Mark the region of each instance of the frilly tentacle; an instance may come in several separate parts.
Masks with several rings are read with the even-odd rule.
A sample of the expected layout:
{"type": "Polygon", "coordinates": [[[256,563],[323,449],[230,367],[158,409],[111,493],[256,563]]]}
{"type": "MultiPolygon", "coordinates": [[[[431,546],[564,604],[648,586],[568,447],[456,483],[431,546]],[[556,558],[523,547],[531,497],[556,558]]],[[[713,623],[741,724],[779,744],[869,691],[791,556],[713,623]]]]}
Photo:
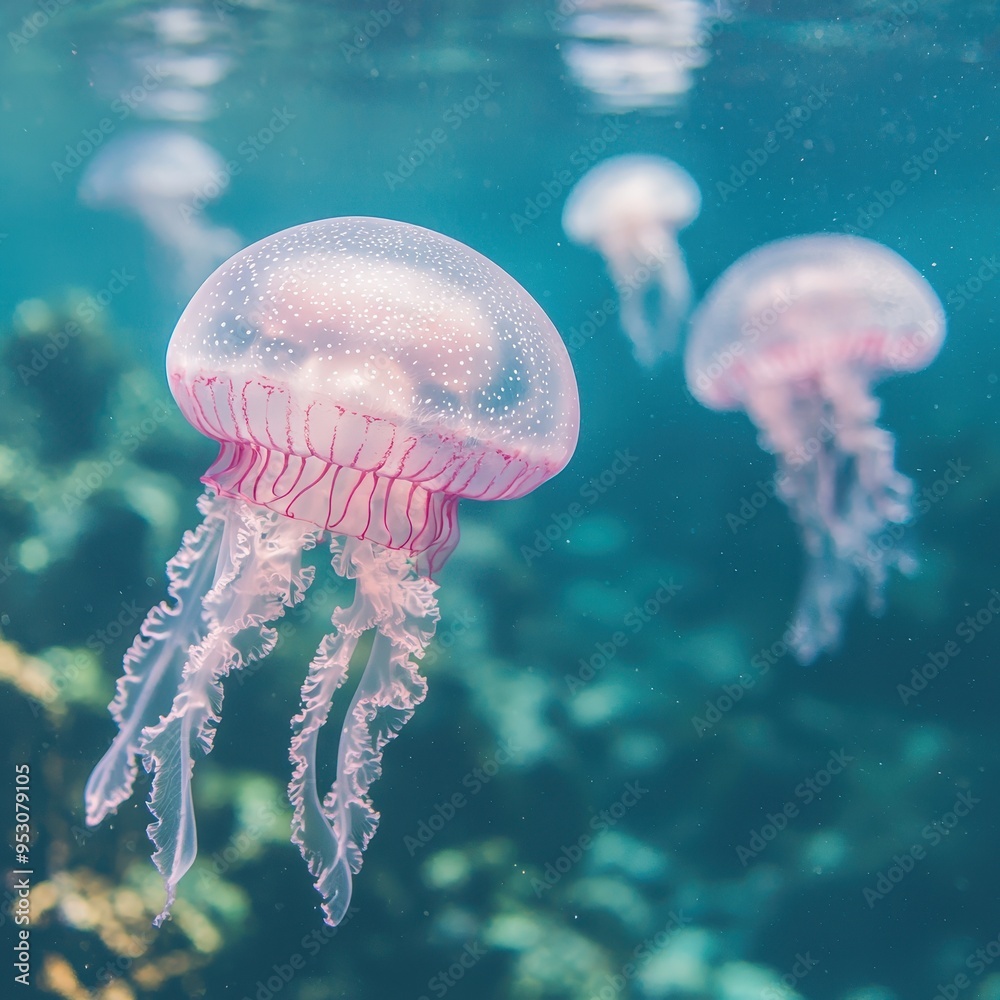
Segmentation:
{"type": "Polygon", "coordinates": [[[341,575],[357,579],[353,604],[332,614],[338,633],[324,638],[303,688],[303,711],[292,721],[295,728],[290,754],[295,769],[288,793],[294,806],[293,836],[309,866],[323,900],[325,920],[334,926],[345,916],[350,902],[352,878],[361,868],[363,851],[377,828],[379,816],[367,794],[372,783],[380,776],[383,746],[397,734],[426,694],[426,683],[409,657],[422,655],[432,636],[439,616],[435,595],[436,585],[418,573],[403,554],[349,538],[334,553],[334,566],[341,575]],[[366,669],[349,708],[341,734],[336,781],[321,804],[317,788],[316,743],[319,729],[327,719],[333,694],[344,681],[350,657],[361,633],[372,627],[377,629],[366,669]]]}
{"type": "Polygon", "coordinates": [[[168,598],[150,610],[124,659],[124,672],[117,682],[116,697],[108,708],[119,727],[119,733],[88,779],[85,792],[86,818],[89,825],[97,825],[131,795],[136,775],[144,728],[154,725],[167,710],[180,683],[188,650],[204,637],[206,627],[201,598],[211,588],[222,540],[225,518],[222,511],[206,493],[197,501],[204,520],[196,529],[185,533],[180,550],[167,564],[168,598]]]}
{"type": "Polygon", "coordinates": [[[207,494],[198,503],[206,519],[200,528],[185,536],[184,545],[169,567],[173,606],[165,602],[151,613],[126,659],[126,671],[111,709],[122,731],[87,783],[88,822],[96,823],[129,795],[136,772],[135,756],[141,752],[146,770],[154,775],[149,807],[154,819],[147,831],[156,848],[153,858],[165,881],[167,904],[155,922],[160,925],[173,903],[177,883],[193,862],[198,847],[190,783],[195,759],[211,750],[223,699],[222,680],[228,673],[266,655],[275,645],[278,633],[265,623],[281,618],[285,608],[301,601],[315,571],[301,565],[301,551],[314,546],[319,531],[243,502],[207,494]]]}

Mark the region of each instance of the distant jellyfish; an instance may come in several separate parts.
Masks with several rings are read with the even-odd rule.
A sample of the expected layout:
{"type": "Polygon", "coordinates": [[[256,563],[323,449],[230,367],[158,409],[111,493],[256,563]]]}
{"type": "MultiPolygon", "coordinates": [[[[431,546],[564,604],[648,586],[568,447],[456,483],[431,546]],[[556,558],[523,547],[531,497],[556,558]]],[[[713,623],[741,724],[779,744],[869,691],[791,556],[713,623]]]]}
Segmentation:
{"type": "Polygon", "coordinates": [[[602,253],[620,300],[620,323],[632,342],[637,362],[652,368],[663,354],[675,351],[691,302],[691,282],[676,234],[696,219],[701,208],[701,192],[692,177],[675,162],[659,156],[625,155],[605,161],[588,171],[572,190],[563,209],[562,223],[567,236],[578,244],[590,246],[602,253]]]}
{"type": "Polygon", "coordinates": [[[590,95],[596,110],[625,112],[641,109],[670,109],[679,105],[694,83],[694,71],[708,64],[715,37],[722,27],[736,18],[718,2],[711,4],[697,0],[571,0],[556,5],[548,20],[567,37],[560,47],[571,78],[590,95]]]}
{"type": "MultiPolygon", "coordinates": [[[[180,122],[206,121],[215,115],[222,102],[218,87],[237,63],[236,18],[218,17],[221,5],[214,11],[194,5],[133,4],[133,13],[125,13],[118,19],[115,45],[93,51],[88,58],[88,77],[97,92],[125,117],[132,116],[149,121],[180,122]]],[[[231,6],[249,6],[248,0],[231,0],[231,6]]]]}
{"type": "Polygon", "coordinates": [[[798,660],[806,664],[839,645],[844,616],[862,583],[866,586],[869,612],[882,613],[888,568],[908,574],[916,568],[915,559],[899,542],[899,527],[912,517],[912,482],[894,468],[894,437],[876,424],[881,404],[872,394],[872,383],[893,374],[923,369],[936,356],[944,341],[946,325],[942,304],[926,280],[900,256],[875,242],[846,235],[817,235],[780,240],[746,254],[717,280],[692,318],[685,363],[688,388],[705,406],[719,410],[744,409],[760,430],[760,444],[778,457],[776,489],[800,526],[808,561],[792,631],[798,660]]]}
{"type": "Polygon", "coordinates": [[[292,833],[321,895],[326,922],[335,926],[348,912],[353,882],[380,819],[369,793],[382,771],[382,753],[424,698],[427,685],[417,668],[440,618],[432,576],[458,544],[458,499],[499,500],[524,496],[563,468],[574,451],[580,418],[576,383],[565,346],[543,310],[515,280],[479,253],[438,233],[390,220],[351,217],[313,222],[277,233],[242,251],[209,276],[186,308],[169,342],[166,367],[170,388],[187,421],[220,446],[198,506],[204,518],[168,565],[169,597],[149,613],[128,653],[111,710],[120,731],[88,780],[85,793],[87,823],[94,826],[131,796],[140,758],[153,777],[148,831],[168,895],[157,925],[169,914],[178,882],[195,861],[197,840],[192,791],[193,764],[211,750],[220,719],[225,676],[267,655],[278,639],[273,624],[302,599],[316,572],[301,555],[326,539],[335,574],[355,583],[352,602],[333,611],[332,626],[309,665],[290,746],[292,833]],[[323,792],[320,734],[357,647],[372,636],[366,665],[351,699],[329,767],[335,779],[323,792]]]}
{"type": "Polygon", "coordinates": [[[151,128],[113,139],[95,154],[79,184],[80,200],[96,209],[115,209],[138,218],[158,243],[176,256],[179,267],[178,284],[185,292],[196,286],[222,261],[238,249],[242,241],[235,231],[214,225],[203,215],[206,206],[217,199],[229,185],[229,174],[220,154],[196,137],[173,127],[151,128]]]}

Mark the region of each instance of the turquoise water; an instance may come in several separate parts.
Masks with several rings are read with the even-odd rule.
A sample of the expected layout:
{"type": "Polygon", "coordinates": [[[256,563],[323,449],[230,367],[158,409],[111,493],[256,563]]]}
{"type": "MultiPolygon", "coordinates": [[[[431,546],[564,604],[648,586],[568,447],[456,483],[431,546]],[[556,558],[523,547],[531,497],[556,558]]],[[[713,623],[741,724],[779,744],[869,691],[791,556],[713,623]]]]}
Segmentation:
{"type": "MultiPolygon", "coordinates": [[[[6,772],[27,761],[32,771],[32,993],[42,996],[481,998],[990,998],[998,996],[996,662],[1000,631],[989,605],[998,587],[995,309],[997,5],[938,2],[732,5],[709,33],[708,58],[674,106],[646,112],[604,109],[569,78],[557,5],[204,3],[201,18],[149,19],[166,4],[118,3],[17,4],[5,10],[0,175],[0,399],[0,608],[6,772]],[[579,449],[563,474],[519,502],[462,506],[463,542],[440,576],[441,626],[424,666],[430,694],[387,754],[373,797],[383,819],[355,884],[354,911],[335,936],[327,929],[287,824],[288,729],[308,660],[343,589],[328,579],[282,626],[278,649],[246,677],[230,679],[217,745],[196,778],[201,861],[183,885],[173,921],[151,930],[163,898],[150,861],[143,792],[107,827],[83,828],[82,785],[114,733],[105,708],[140,618],[165,592],[163,567],[197,517],[198,479],[215,453],[175,412],[162,374],[166,340],[195,286],[156,214],[89,205],[78,193],[103,148],[166,123],[214,148],[224,170],[184,196],[206,228],[186,249],[190,263],[228,228],[238,247],[302,221],[344,215],[382,216],[430,227],[471,245],[509,271],[543,306],[572,349],[583,413],[579,449]],[[734,531],[732,518],[775,473],[745,416],[708,412],[687,394],[678,357],[651,374],[638,367],[612,315],[592,335],[585,323],[614,291],[599,256],[566,241],[559,219],[568,188],[593,162],[624,153],[662,154],[682,164],[702,187],[703,213],[681,236],[697,297],[742,253],[783,235],[856,231],[897,251],[927,278],[947,308],[948,339],[931,368],[882,384],[883,424],[897,436],[897,467],[915,481],[918,514],[904,535],[921,561],[918,575],[890,578],[884,617],[853,608],[841,650],[802,669],[783,647],[802,568],[799,538],[783,504],[771,499],[734,531]],[[53,358],[33,361],[72,322],[79,325],[53,358]],[[179,57],[206,57],[179,87],[179,57]],[[914,691],[911,672],[931,663],[927,687],[914,691]]],[[[13,915],[4,907],[4,943],[15,943],[13,915]]]]}

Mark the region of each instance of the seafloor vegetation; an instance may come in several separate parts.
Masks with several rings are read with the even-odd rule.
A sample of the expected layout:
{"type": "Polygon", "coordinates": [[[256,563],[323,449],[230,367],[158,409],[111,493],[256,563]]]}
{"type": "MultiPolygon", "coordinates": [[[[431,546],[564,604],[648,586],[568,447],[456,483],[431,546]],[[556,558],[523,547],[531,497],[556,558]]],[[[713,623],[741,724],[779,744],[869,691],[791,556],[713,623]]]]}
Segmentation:
{"type": "MultiPolygon", "coordinates": [[[[956,688],[975,688],[990,659],[981,623],[944,638],[916,638],[917,615],[940,585],[940,571],[900,584],[893,598],[904,621],[885,634],[873,623],[833,667],[802,670],[787,655],[787,644],[715,602],[712,565],[635,555],[628,506],[615,508],[603,473],[567,484],[566,497],[593,495],[593,508],[559,544],[545,544],[562,508],[552,499],[465,510],[463,541],[442,578],[443,619],[424,666],[432,691],[409,728],[391,748],[375,801],[384,814],[346,923],[335,933],[322,924],[307,877],[288,838],[285,746],[302,674],[341,589],[324,577],[280,627],[280,644],[266,661],[230,679],[219,744],[196,778],[201,853],[166,927],[152,930],[163,888],[151,864],[142,803],[127,803],[113,822],[93,831],[82,824],[82,783],[113,732],[105,710],[121,657],[147,608],[164,594],[162,567],[194,514],[199,477],[213,450],[183,423],[159,379],[131,359],[126,336],[75,292],[59,302],[24,301],[2,337],[0,444],[3,617],[0,671],[7,765],[31,764],[37,881],[32,892],[35,960],[43,990],[67,998],[396,995],[401,979],[430,997],[461,978],[475,995],[516,998],[837,996],[871,1000],[900,995],[886,985],[940,976],[981,946],[972,902],[996,876],[989,868],[995,813],[990,725],[968,726],[956,688]],[[914,910],[954,914],[946,927],[909,922],[908,938],[897,929],[914,910]],[[871,959],[873,935],[899,944],[871,959]],[[945,638],[956,640],[959,654],[944,656],[945,638]]],[[[987,486],[974,453],[953,512],[987,486]]],[[[972,997],[1000,996],[1000,978],[985,969],[972,997]]],[[[616,457],[619,495],[632,471],[627,453],[616,457]]],[[[8,890],[2,920],[10,922],[16,897],[8,890]]],[[[934,559],[962,541],[947,537],[934,559]]]]}

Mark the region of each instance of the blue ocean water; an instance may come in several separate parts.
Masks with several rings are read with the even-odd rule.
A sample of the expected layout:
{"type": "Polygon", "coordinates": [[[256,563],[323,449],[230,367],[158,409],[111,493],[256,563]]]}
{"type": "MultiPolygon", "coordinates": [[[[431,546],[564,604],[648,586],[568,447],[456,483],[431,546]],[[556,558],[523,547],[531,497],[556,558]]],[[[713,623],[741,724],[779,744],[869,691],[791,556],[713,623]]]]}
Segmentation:
{"type": "MultiPolygon", "coordinates": [[[[611,108],[573,76],[565,57],[577,4],[243,3],[16,2],[4,11],[0,180],[0,400],[0,610],[6,774],[28,762],[32,777],[31,986],[5,985],[3,995],[188,998],[727,998],[868,1000],[1000,997],[997,831],[995,552],[997,360],[995,350],[997,7],[993,2],[738,3],[707,9],[688,90],[652,109],[611,108]],[[174,411],[162,369],[166,342],[215,246],[242,246],[299,222],[347,214],[395,218],[446,233],[493,259],[535,296],[571,345],[582,409],[581,441],[567,470],[522,501],[462,506],[463,542],[439,577],[442,623],[424,665],[430,694],[387,754],[373,797],[383,819],[355,885],[354,911],[335,934],[325,929],[309,877],[287,834],[288,729],[308,661],[344,588],[329,579],[281,625],[279,647],[249,675],[230,679],[216,749],[197,771],[200,856],[164,929],[149,927],[163,900],[145,834],[145,786],[108,828],[83,827],[82,784],[114,734],[106,709],[123,656],[147,609],[165,595],[164,565],[197,517],[198,479],[215,453],[174,411]],[[896,250],[928,279],[947,309],[948,340],[929,369],[881,384],[882,423],[897,436],[897,467],[915,481],[916,517],[900,531],[921,562],[913,578],[891,577],[882,618],[853,607],[840,650],[803,669],[784,643],[803,566],[799,538],[783,504],[765,496],[775,468],[745,415],[708,412],[686,391],[679,356],[645,372],[603,302],[615,293],[600,256],[567,241],[559,218],[569,187],[594,163],[625,152],[663,155],[679,162],[702,187],[702,215],[680,235],[697,297],[740,255],[774,238],[817,232],[856,232],[896,250]],[[194,137],[209,150],[201,179],[185,191],[156,173],[167,152],[88,198],[104,150],[159,129],[194,137]]],[[[2,908],[5,945],[17,942],[15,878],[2,908]]],[[[14,801],[2,819],[14,844],[14,801]]]]}

